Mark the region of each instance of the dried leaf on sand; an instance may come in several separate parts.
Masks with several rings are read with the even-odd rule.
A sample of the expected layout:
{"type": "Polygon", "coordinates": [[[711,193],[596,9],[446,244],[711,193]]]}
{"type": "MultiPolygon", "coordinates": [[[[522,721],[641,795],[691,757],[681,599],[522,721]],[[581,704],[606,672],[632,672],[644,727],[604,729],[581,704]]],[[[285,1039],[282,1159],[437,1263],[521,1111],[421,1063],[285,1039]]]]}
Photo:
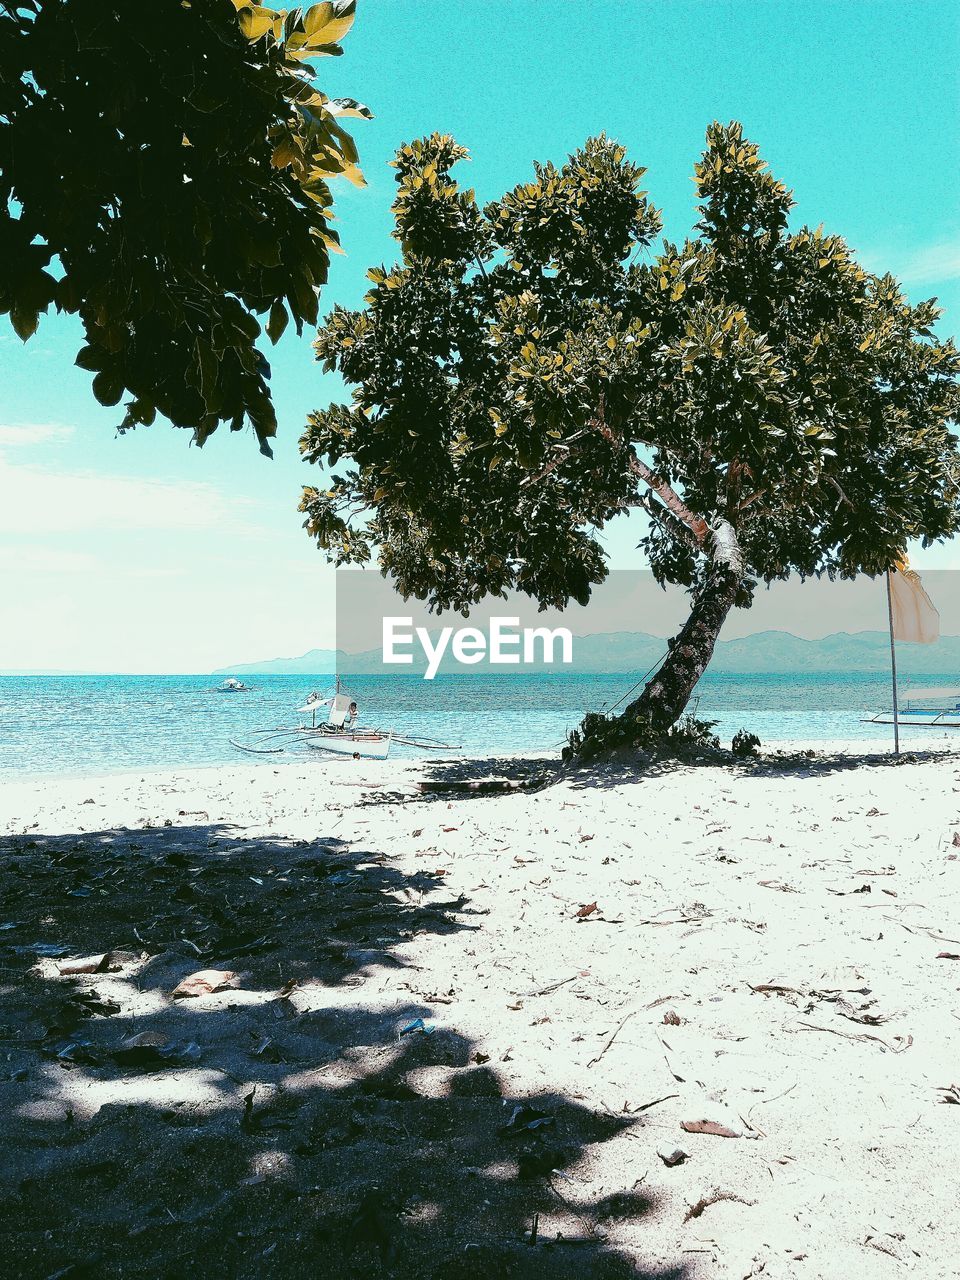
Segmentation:
{"type": "Polygon", "coordinates": [[[237,975],[232,971],[224,971],[213,969],[198,971],[181,981],[172,993],[172,998],[192,998],[216,992],[232,985],[237,975]]]}

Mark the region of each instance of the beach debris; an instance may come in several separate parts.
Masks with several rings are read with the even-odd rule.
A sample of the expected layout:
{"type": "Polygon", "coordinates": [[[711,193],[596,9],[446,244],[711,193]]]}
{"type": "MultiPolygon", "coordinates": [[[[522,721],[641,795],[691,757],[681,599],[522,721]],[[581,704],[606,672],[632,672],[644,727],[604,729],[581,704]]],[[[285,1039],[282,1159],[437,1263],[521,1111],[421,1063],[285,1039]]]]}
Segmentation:
{"type": "Polygon", "coordinates": [[[734,1192],[730,1191],[715,1189],[699,1199],[696,1203],[688,1208],[683,1220],[685,1223],[701,1217],[705,1210],[711,1206],[724,1201],[737,1203],[752,1207],[756,1205],[756,1200],[747,1199],[734,1192]]]}
{"type": "Polygon", "coordinates": [[[960,1105],[960,1086],[954,1084],[946,1086],[935,1086],[944,1096],[938,1099],[939,1103],[960,1105]]]}
{"type": "Polygon", "coordinates": [[[430,1022],[426,1022],[421,1016],[400,1029],[398,1038],[418,1032],[428,1035],[432,1034],[436,1029],[436,1025],[430,1022]]]}
{"type": "Polygon", "coordinates": [[[498,1133],[504,1137],[512,1137],[527,1132],[531,1132],[544,1127],[551,1126],[555,1123],[554,1117],[549,1113],[538,1109],[527,1104],[520,1104],[515,1107],[507,1124],[500,1127],[498,1133]]]}
{"type": "Polygon", "coordinates": [[[682,1024],[682,1020],[680,1016],[675,1010],[669,1009],[664,1012],[662,1019],[663,1024],[667,1025],[678,1026],[682,1024]]]}
{"type": "Polygon", "coordinates": [[[198,1061],[203,1053],[200,1047],[195,1041],[180,1042],[170,1040],[160,1032],[142,1032],[126,1039],[111,1055],[115,1061],[121,1065],[155,1069],[167,1066],[189,1065],[198,1061]]]}
{"type": "Polygon", "coordinates": [[[849,1020],[865,1025],[879,1025],[887,1021],[887,1015],[869,1012],[869,1007],[877,1002],[868,1001],[856,1008],[849,1001],[838,995],[829,996],[822,993],[811,993],[811,995],[823,999],[832,999],[835,1004],[837,1013],[849,1020]]]}
{"type": "Polygon", "coordinates": [[[586,977],[590,976],[590,970],[581,970],[576,973],[540,988],[521,993],[522,998],[532,998],[546,995],[575,980],[580,977],[586,977]]]}
{"type": "Polygon", "coordinates": [[[588,1068],[593,1066],[600,1060],[609,1049],[619,1034],[626,1022],[638,1012],[636,1008],[627,1013],[618,1025],[603,1047],[598,1055],[587,1063],[588,1068]]]}
{"type": "Polygon", "coordinates": [[[251,1030],[250,1034],[255,1043],[251,1051],[252,1056],[271,1062],[280,1062],[280,1053],[271,1037],[251,1030]]]}
{"type": "MultiPolygon", "coordinates": [[[[849,1001],[840,990],[820,990],[813,988],[807,990],[782,983],[747,984],[753,992],[767,995],[774,994],[799,997],[806,1002],[805,1012],[809,1012],[820,1003],[833,1003],[837,1013],[849,1020],[865,1025],[876,1026],[888,1021],[888,1015],[878,1012],[871,1012],[871,1007],[876,1004],[876,1000],[868,1000],[856,1005],[849,1001]]],[[[871,989],[864,987],[855,989],[846,989],[847,994],[868,995],[871,989]]],[[[796,1000],[790,1002],[798,1004],[796,1000]]]]}
{"type": "Polygon", "coordinates": [[[675,1167],[690,1158],[688,1153],[680,1147],[665,1145],[657,1148],[657,1154],[664,1164],[668,1167],[675,1167]]]}
{"type": "Polygon", "coordinates": [[[64,1010],[80,1018],[88,1018],[92,1016],[100,1016],[105,1017],[112,1016],[120,1012],[121,1006],[117,1003],[102,996],[94,990],[77,992],[65,1003],[64,1010]]]}
{"type": "Polygon", "coordinates": [[[53,1046],[49,1051],[62,1065],[100,1065],[101,1059],[97,1052],[95,1047],[90,1040],[79,1038],[73,1038],[57,1046],[53,1046]]]}
{"type": "Polygon", "coordinates": [[[938,953],[936,958],[941,959],[960,960],[960,953],[943,951],[938,953]]]}
{"type": "MultiPolygon", "coordinates": [[[[678,908],[667,908],[652,917],[638,919],[635,923],[639,925],[654,925],[659,926],[690,923],[697,924],[712,916],[712,912],[702,902],[694,902],[678,908]]],[[[635,881],[626,881],[629,886],[641,882],[635,881]]]]}
{"type": "Polygon", "coordinates": [[[233,971],[224,971],[213,969],[207,969],[193,973],[179,983],[172,993],[172,999],[193,998],[216,992],[232,985],[237,976],[233,971]]]}
{"type": "Polygon", "coordinates": [[[733,1115],[714,1103],[708,1110],[680,1122],[681,1128],[688,1133],[708,1135],[730,1138],[740,1138],[744,1136],[744,1130],[733,1115]]]}
{"type": "Polygon", "coordinates": [[[800,996],[806,995],[803,989],[791,986],[783,983],[769,982],[770,983],[752,984],[747,984],[753,992],[763,994],[794,994],[800,996]]]}
{"type": "Polygon", "coordinates": [[[901,1262],[910,1262],[916,1255],[915,1251],[906,1245],[903,1233],[897,1232],[887,1232],[875,1234],[867,1234],[861,1243],[866,1247],[870,1247],[888,1255],[901,1262]]]}
{"type": "Polygon", "coordinates": [[[595,901],[590,903],[581,905],[576,913],[576,918],[583,919],[598,911],[598,903],[595,901]]]}
{"type": "Polygon", "coordinates": [[[893,1036],[891,1041],[885,1040],[880,1037],[867,1032],[857,1034],[843,1031],[836,1028],[824,1027],[814,1024],[801,1022],[796,1025],[802,1029],[825,1032],[856,1041],[875,1041],[885,1050],[896,1053],[905,1052],[913,1043],[913,1036],[909,1034],[905,1036],[897,1035],[893,1036]]]}
{"type": "Polygon", "coordinates": [[[65,976],[100,973],[119,970],[121,966],[115,962],[112,950],[98,955],[86,958],[79,958],[62,962],[57,965],[60,974],[65,976]]]}
{"type": "Polygon", "coordinates": [[[630,1106],[629,1102],[625,1101],[623,1108],[624,1113],[629,1114],[636,1114],[647,1110],[665,1101],[677,1098],[681,1095],[675,1093],[662,1096],[634,1106],[630,1106]]]}

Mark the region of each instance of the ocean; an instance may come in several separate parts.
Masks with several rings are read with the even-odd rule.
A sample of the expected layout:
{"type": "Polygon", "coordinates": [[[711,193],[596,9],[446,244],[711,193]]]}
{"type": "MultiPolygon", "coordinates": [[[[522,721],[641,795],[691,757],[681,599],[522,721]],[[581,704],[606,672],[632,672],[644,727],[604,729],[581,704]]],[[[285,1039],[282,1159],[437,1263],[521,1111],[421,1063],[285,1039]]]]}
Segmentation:
{"type": "MultiPolygon", "coordinates": [[[[255,756],[238,752],[229,741],[253,742],[252,729],[296,725],[298,708],[311,690],[329,691],[334,677],[264,675],[244,677],[251,691],[226,695],[213,691],[220,678],[207,675],[0,676],[0,776],[79,775],[241,763],[276,765],[306,757],[321,766],[330,762],[324,754],[301,747],[294,754],[255,756]]],[[[359,702],[361,724],[438,739],[474,756],[518,751],[556,753],[586,711],[608,708],[628,691],[637,678],[627,675],[442,675],[429,682],[410,676],[352,676],[347,689],[359,702]]],[[[726,743],[740,727],[756,733],[762,741],[891,739],[892,728],[861,723],[864,715],[890,706],[890,681],[877,674],[705,675],[691,705],[700,717],[717,721],[716,732],[726,743]]],[[[412,748],[393,747],[395,756],[424,754],[412,748]]],[[[905,742],[922,731],[906,729],[905,742]]]]}

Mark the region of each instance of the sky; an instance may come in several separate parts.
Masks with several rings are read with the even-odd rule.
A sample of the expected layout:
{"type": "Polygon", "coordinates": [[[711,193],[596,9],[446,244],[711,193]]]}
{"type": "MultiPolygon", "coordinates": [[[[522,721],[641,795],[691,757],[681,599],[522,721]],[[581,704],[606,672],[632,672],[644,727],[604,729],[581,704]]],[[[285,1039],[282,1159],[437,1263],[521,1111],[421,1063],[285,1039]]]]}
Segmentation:
{"type": "MultiPolygon", "coordinates": [[[[362,0],[342,58],[320,62],[319,87],[332,96],[354,96],[372,107],[373,122],[351,121],[368,186],[335,185],[336,209],[345,256],[335,258],[320,310],[361,303],[367,266],[395,258],[389,210],[395,184],[388,162],[399,144],[434,130],[453,133],[472,153],[457,175],[484,201],[529,178],[534,160],[558,162],[600,130],[618,139],[648,171],[644,183],[665,216],[665,235],[681,240],[695,221],[691,175],[709,121],[739,119],[773,169],[796,192],[795,220],[842,234],[869,269],[894,271],[914,301],[936,295],[944,308],[943,333],[960,330],[960,5],[932,0],[362,0]]],[[[0,583],[6,623],[0,630],[0,669],[192,672],[335,645],[333,573],[303,532],[297,508],[301,485],[317,481],[316,471],[299,460],[297,444],[308,411],[342,398],[342,385],[314,363],[310,335],[287,334],[270,353],[279,426],[273,462],[260,457],[253,434],[219,431],[201,451],[164,423],[118,437],[118,412],[93,400],[89,375],[72,364],[82,339],[75,318],[48,315],[25,346],[5,323],[0,328],[0,583]]],[[[613,568],[640,568],[636,526],[628,521],[604,535],[613,568]]],[[[916,554],[917,568],[960,568],[960,544],[916,554]]],[[[662,634],[655,617],[643,617],[636,628],[662,634]]]]}

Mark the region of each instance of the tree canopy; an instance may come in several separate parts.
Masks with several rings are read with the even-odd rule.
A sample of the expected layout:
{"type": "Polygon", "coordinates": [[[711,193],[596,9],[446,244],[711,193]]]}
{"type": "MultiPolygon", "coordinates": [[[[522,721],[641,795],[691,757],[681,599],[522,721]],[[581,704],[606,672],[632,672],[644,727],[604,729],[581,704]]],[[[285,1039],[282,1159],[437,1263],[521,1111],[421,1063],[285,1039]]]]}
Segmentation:
{"type": "Polygon", "coordinates": [[[393,208],[403,261],[368,272],[373,286],[361,311],[334,309],[316,339],[318,358],[353,386],[353,402],[312,414],[301,447],[307,459],[336,467],[331,484],[304,490],[307,529],[339,564],[376,557],[402,590],[439,607],[464,608],[485,595],[519,588],[547,607],[584,600],[608,570],[598,532],[616,515],[638,506],[650,517],[641,544],[657,580],[692,589],[691,620],[664,667],[676,688],[654,690],[669,724],[702,671],[729,607],[748,603],[753,585],[798,574],[879,574],[897,560],[909,540],[946,538],[959,527],[960,458],[950,426],[960,406],[958,349],[933,331],[939,312],[933,300],[912,305],[894,278],[865,271],[840,236],[787,224],[793,199],[737,125],[713,123],[694,173],[700,215],[692,238],[652,249],[662,219],[639,186],[644,172],[604,135],[590,140],[562,166],[536,165],[534,177],[483,208],[450,175],[467,151],[439,134],[400,148],[396,161],[399,189],[393,208]]]}
{"type": "Polygon", "coordinates": [[[329,252],[337,248],[328,178],[339,174],[362,185],[355,145],[339,120],[371,114],[353,99],[330,100],[315,87],[312,60],[342,53],[339,42],[352,25],[356,0],[335,0],[285,12],[234,0],[156,0],[138,5],[120,0],[10,0],[0,5],[0,306],[25,342],[50,306],[79,315],[86,339],[76,363],[94,374],[93,393],[104,406],[126,399],[122,429],[152,423],[158,413],[203,443],[222,421],[236,431],[250,422],[266,454],[277,425],[268,386],[270,366],[257,345],[263,316],[274,343],[292,318],[298,331],[318,318],[317,290],[327,279],[329,252]]]}

